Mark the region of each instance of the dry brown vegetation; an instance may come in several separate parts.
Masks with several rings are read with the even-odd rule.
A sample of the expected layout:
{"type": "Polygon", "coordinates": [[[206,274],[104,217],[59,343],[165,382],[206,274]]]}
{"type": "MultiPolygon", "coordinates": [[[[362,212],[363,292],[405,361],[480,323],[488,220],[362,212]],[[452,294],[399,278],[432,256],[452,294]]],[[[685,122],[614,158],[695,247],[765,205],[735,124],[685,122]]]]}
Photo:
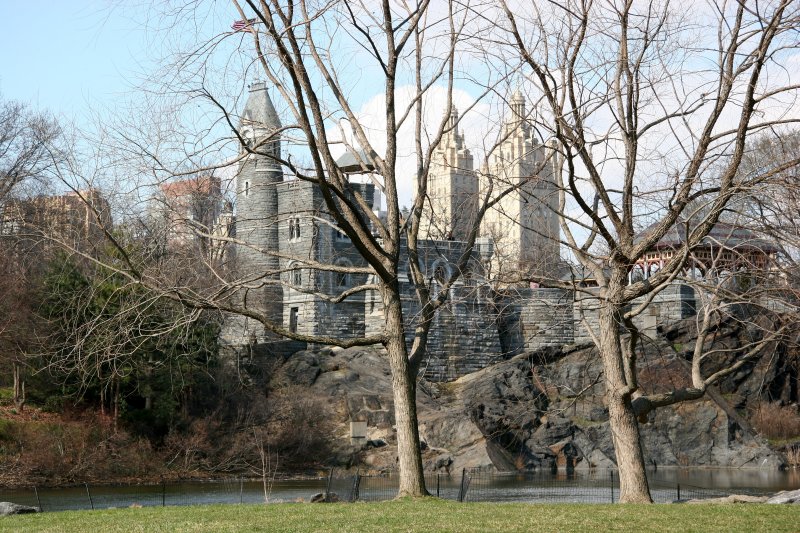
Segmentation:
{"type": "Polygon", "coordinates": [[[788,448],[786,453],[787,457],[787,461],[789,466],[795,468],[800,468],[800,445],[796,445],[788,448]]]}
{"type": "Polygon", "coordinates": [[[0,407],[0,481],[2,485],[61,484],[85,481],[134,480],[147,477],[159,471],[158,458],[152,452],[151,444],[145,439],[134,437],[123,431],[115,431],[110,418],[88,413],[69,416],[59,416],[30,406],[22,416],[9,407],[0,407]]]}
{"type": "Polygon", "coordinates": [[[332,430],[332,417],[327,404],[291,389],[277,391],[268,397],[252,391],[246,408],[233,415],[220,409],[210,416],[194,419],[184,428],[176,428],[161,442],[154,442],[114,426],[113,419],[91,410],[55,414],[30,406],[20,413],[12,407],[0,405],[0,486],[58,485],[86,482],[129,482],[218,477],[237,475],[252,476],[261,470],[262,453],[268,453],[278,464],[279,474],[317,467],[329,459],[332,430]]]}
{"type": "Polygon", "coordinates": [[[800,411],[797,406],[793,405],[782,406],[778,403],[760,402],[753,407],[750,420],[761,435],[769,439],[775,440],[800,439],[800,411]]]}

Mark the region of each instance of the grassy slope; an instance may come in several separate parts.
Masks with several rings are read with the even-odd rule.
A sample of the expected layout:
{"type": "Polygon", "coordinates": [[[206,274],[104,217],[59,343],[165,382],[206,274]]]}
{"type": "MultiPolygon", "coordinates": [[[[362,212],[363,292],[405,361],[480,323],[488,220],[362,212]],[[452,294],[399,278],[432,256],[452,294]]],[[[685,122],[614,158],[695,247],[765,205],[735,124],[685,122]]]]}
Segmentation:
{"type": "Polygon", "coordinates": [[[398,501],[382,503],[332,504],[217,505],[213,506],[151,508],[67,512],[0,518],[0,531],[75,532],[133,532],[144,531],[185,532],[214,531],[325,532],[329,531],[376,532],[380,533],[418,531],[465,533],[492,531],[570,531],[680,532],[737,531],[800,531],[800,506],[758,505],[662,505],[640,506],[605,505],[552,505],[460,503],[428,499],[424,501],[398,501]]]}

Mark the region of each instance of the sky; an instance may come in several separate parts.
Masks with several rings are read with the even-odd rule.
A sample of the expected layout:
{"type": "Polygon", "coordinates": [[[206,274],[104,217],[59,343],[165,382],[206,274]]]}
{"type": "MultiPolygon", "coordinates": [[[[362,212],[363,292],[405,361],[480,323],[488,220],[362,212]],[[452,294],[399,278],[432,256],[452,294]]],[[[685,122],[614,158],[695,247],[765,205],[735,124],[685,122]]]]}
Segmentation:
{"type": "MultiPolygon", "coordinates": [[[[138,88],[148,76],[159,69],[169,37],[163,31],[163,22],[150,12],[146,1],[78,0],[30,0],[22,1],[0,0],[0,78],[0,97],[25,103],[35,110],[52,113],[65,122],[89,126],[94,112],[105,118],[122,108],[122,104],[139,98],[138,88]]],[[[374,116],[379,125],[384,101],[380,89],[369,84],[357,83],[353,87],[359,92],[368,87],[363,93],[349,95],[361,101],[361,115],[368,119],[374,116]]],[[[196,23],[204,25],[196,34],[213,35],[227,30],[237,14],[232,13],[203,20],[202,15],[188,23],[188,27],[196,23]]],[[[438,124],[444,105],[443,91],[434,91],[429,112],[431,122],[438,124]]],[[[463,127],[476,130],[475,142],[485,134],[485,127],[479,127],[480,117],[476,117],[473,124],[465,123],[463,127]]],[[[462,109],[474,101],[466,91],[458,91],[456,102],[462,109]]],[[[401,183],[401,194],[406,204],[411,200],[411,182],[401,183]]],[[[410,137],[408,145],[400,147],[412,160],[413,144],[410,137]]],[[[210,8],[209,12],[218,15],[220,10],[230,10],[229,6],[210,8]]],[[[187,31],[186,45],[190,47],[193,43],[187,31]]],[[[376,135],[380,142],[383,132],[376,135]]]]}
{"type": "MultiPolygon", "coordinates": [[[[21,101],[36,109],[53,113],[67,122],[88,125],[93,111],[103,119],[123,107],[122,103],[140,97],[137,88],[145,83],[145,77],[163,67],[164,52],[176,49],[173,39],[177,38],[180,46],[191,46],[211,36],[227,31],[238,16],[226,3],[202,3],[204,9],[178,14],[185,23],[177,37],[162,31],[165,25],[147,0],[0,0],[0,95],[3,99],[21,101]]],[[[339,55],[339,65],[349,70],[352,90],[359,116],[368,124],[376,124],[374,135],[376,147],[380,150],[383,133],[380,128],[385,107],[379,84],[369,83],[369,71],[359,69],[359,52],[357,48],[339,55]]],[[[482,102],[461,125],[468,144],[480,162],[481,145],[491,145],[498,122],[505,110],[482,102]]],[[[226,39],[219,56],[233,58],[229,72],[222,63],[219,71],[229,75],[228,84],[235,87],[244,86],[239,67],[252,60],[252,53],[239,34],[226,39]]],[[[444,91],[433,89],[425,114],[427,123],[436,124],[444,111],[444,91]]],[[[413,141],[410,132],[399,148],[405,160],[400,169],[413,169],[413,141]]],[[[478,91],[461,85],[455,95],[457,106],[463,109],[472,103],[478,91]]],[[[401,203],[409,203],[411,195],[411,179],[401,182],[401,203]]],[[[799,55],[786,59],[787,74],[792,77],[799,55]]],[[[796,101],[776,109],[783,111],[798,106],[796,101]]],[[[607,176],[619,174],[614,167],[608,167],[607,176]]]]}
{"type": "Polygon", "coordinates": [[[4,99],[24,102],[36,109],[52,112],[71,120],[83,121],[92,107],[111,104],[135,85],[137,74],[145,64],[141,60],[148,46],[147,33],[141,23],[132,18],[136,13],[131,9],[105,1],[71,0],[33,0],[19,1],[5,0],[0,3],[0,93],[4,99]]]}

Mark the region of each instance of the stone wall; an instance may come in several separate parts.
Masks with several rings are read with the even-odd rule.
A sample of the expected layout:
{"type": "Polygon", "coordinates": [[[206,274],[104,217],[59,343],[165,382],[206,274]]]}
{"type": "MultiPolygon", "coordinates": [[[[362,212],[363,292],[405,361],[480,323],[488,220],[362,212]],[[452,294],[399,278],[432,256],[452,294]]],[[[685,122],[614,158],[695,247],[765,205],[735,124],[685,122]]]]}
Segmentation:
{"type": "MultiPolygon", "coordinates": [[[[422,365],[423,376],[432,381],[449,381],[503,360],[503,351],[501,347],[495,303],[479,285],[477,277],[468,273],[453,284],[446,304],[439,310],[430,329],[427,347],[427,356],[422,365]]],[[[438,271],[449,277],[453,275],[455,266],[445,259],[460,257],[464,244],[458,241],[428,241],[421,244],[420,257],[428,279],[433,279],[438,271]]],[[[413,288],[409,281],[408,269],[406,265],[401,270],[399,277],[402,294],[401,298],[406,326],[406,345],[411,348],[414,338],[414,328],[419,318],[419,304],[413,288]]],[[[384,327],[383,305],[377,292],[371,291],[366,295],[365,308],[365,331],[367,335],[380,333],[384,327]]],[[[436,281],[432,281],[433,290],[437,287],[436,281]]]]}
{"type": "MultiPolygon", "coordinates": [[[[430,381],[450,381],[481,369],[503,360],[497,324],[493,311],[492,302],[475,302],[457,297],[439,311],[432,327],[428,342],[428,358],[423,364],[423,375],[430,381]]],[[[406,333],[409,344],[413,339],[413,329],[409,328],[406,333]]],[[[406,309],[412,312],[412,305],[410,301],[406,309]]]]}
{"type": "MultiPolygon", "coordinates": [[[[663,327],[694,315],[696,311],[696,298],[695,291],[691,286],[678,282],[673,282],[653,298],[653,300],[647,308],[634,319],[634,324],[639,328],[641,333],[653,337],[658,326],[663,327]]],[[[634,307],[640,304],[645,298],[639,298],[632,303],[634,307]]]]}
{"type": "Polygon", "coordinates": [[[499,333],[504,352],[509,355],[515,355],[524,351],[530,351],[549,346],[560,346],[574,343],[575,329],[573,308],[574,296],[571,290],[539,288],[537,289],[519,289],[496,296],[496,305],[500,323],[499,333]]]}
{"type": "Polygon", "coordinates": [[[599,308],[600,302],[595,295],[596,291],[588,288],[584,288],[579,291],[575,291],[574,296],[573,310],[574,324],[574,335],[573,340],[575,344],[583,344],[593,342],[592,335],[597,336],[600,330],[599,321],[599,308]]]}

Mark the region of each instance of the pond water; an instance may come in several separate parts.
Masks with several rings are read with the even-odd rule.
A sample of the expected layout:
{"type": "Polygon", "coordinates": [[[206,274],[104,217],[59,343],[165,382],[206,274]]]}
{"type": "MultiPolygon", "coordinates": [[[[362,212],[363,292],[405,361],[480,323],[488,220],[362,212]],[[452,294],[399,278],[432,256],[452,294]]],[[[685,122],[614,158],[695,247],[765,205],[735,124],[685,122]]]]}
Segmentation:
{"type": "MultiPolygon", "coordinates": [[[[41,507],[45,511],[116,508],[133,506],[190,505],[221,503],[264,503],[264,488],[260,481],[237,480],[209,482],[185,482],[145,485],[86,485],[63,488],[0,489],[0,500],[41,507]]],[[[428,475],[426,481],[429,492],[444,498],[457,500],[463,494],[465,501],[496,501],[541,503],[574,502],[610,503],[618,497],[618,483],[616,471],[597,471],[568,473],[498,473],[482,471],[468,473],[464,481],[461,475],[428,475]]],[[[733,493],[764,494],[800,488],[800,470],[781,471],[749,469],[679,469],[663,468],[648,473],[654,500],[658,502],[667,502],[682,499],[715,497],[733,493]]],[[[397,489],[397,476],[361,477],[356,487],[354,476],[335,475],[331,483],[331,491],[343,499],[351,499],[356,493],[359,500],[372,501],[392,499],[397,489]]],[[[269,503],[308,501],[312,496],[325,490],[327,479],[275,480],[267,492],[269,503]]]]}

